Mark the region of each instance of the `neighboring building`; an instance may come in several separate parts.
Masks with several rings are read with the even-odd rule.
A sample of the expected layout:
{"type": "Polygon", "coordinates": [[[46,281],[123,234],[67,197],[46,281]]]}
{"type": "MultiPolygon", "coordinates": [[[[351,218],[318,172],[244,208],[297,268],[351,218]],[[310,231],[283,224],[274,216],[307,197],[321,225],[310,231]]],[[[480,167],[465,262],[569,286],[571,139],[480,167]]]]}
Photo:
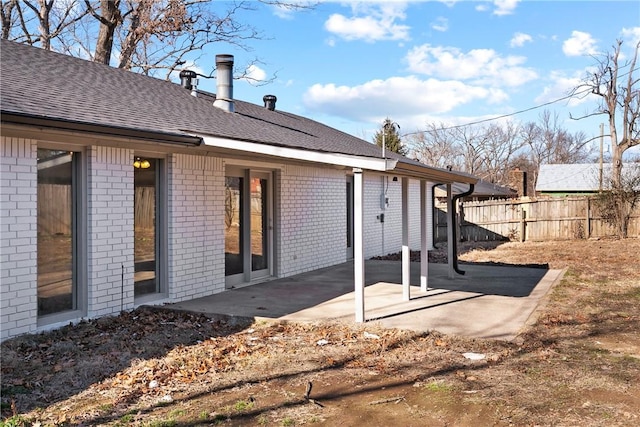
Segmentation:
{"type": "MultiPolygon", "coordinates": [[[[231,55],[217,55],[217,96],[197,91],[188,72],[180,85],[24,45],[1,40],[1,155],[0,159],[1,225],[1,339],[56,327],[83,319],[115,314],[145,304],[177,302],[219,293],[229,288],[291,275],[354,260],[356,300],[363,297],[364,258],[395,252],[409,245],[426,253],[428,239],[421,239],[421,230],[431,230],[431,183],[476,183],[475,177],[426,166],[389,152],[385,159],[377,146],[306,118],[277,110],[275,96],[264,96],[264,107],[233,99],[231,55]]],[[[356,307],[356,320],[363,321],[364,311],[356,307]]]]}
{"type": "MultiPolygon", "coordinates": [[[[612,163],[603,164],[601,169],[599,163],[589,163],[587,164],[544,164],[540,166],[535,190],[537,195],[542,195],[558,197],[592,194],[610,187],[612,168],[612,163]]],[[[625,163],[622,170],[623,176],[640,176],[640,164],[634,163],[625,163]]]]}
{"type": "MultiPolygon", "coordinates": [[[[479,180],[474,186],[473,192],[469,195],[462,197],[462,201],[480,201],[500,199],[505,199],[518,197],[518,194],[516,190],[503,186],[495,184],[483,180],[479,180]]],[[[439,185],[434,188],[436,200],[442,204],[446,204],[447,194],[446,185],[439,185]]],[[[452,192],[454,196],[468,192],[469,188],[468,184],[456,183],[452,185],[452,192]]]]}

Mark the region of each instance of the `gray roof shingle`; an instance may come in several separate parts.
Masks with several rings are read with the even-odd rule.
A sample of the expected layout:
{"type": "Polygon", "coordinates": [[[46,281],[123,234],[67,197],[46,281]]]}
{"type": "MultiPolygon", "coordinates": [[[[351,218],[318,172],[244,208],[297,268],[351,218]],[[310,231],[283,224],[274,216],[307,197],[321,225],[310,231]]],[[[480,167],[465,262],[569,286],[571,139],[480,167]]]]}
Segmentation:
{"type": "MultiPolygon", "coordinates": [[[[542,192],[595,192],[599,190],[599,163],[584,163],[582,164],[544,164],[540,166],[535,191],[542,192]]],[[[640,165],[632,163],[623,164],[623,177],[635,174],[640,174],[640,165]]],[[[612,171],[612,163],[607,163],[603,165],[603,188],[608,188],[612,171]]]]}
{"type": "MultiPolygon", "coordinates": [[[[192,97],[189,91],[174,83],[2,39],[0,47],[1,67],[0,107],[3,113],[71,123],[102,126],[118,130],[142,131],[157,134],[184,136],[198,134],[309,150],[381,158],[381,150],[373,144],[312,120],[282,111],[270,111],[263,106],[235,100],[235,113],[229,113],[212,106],[212,96],[192,97]]],[[[400,158],[403,163],[416,163],[389,152],[388,157],[400,158]]]]}

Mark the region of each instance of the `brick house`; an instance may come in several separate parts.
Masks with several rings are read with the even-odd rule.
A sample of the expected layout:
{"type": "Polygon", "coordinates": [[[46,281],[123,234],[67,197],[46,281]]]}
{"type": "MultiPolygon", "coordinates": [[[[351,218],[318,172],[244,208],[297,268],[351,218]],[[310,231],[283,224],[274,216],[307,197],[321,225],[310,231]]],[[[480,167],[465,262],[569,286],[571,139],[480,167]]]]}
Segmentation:
{"type": "MultiPolygon", "coordinates": [[[[375,145],[308,119],[276,109],[276,97],[265,96],[263,106],[233,99],[231,55],[216,55],[218,95],[196,91],[190,73],[183,73],[181,85],[15,43],[1,40],[1,234],[1,339],[54,328],[83,319],[110,315],[142,305],[182,301],[353,260],[357,299],[356,320],[364,320],[364,258],[403,250],[408,271],[408,247],[427,250],[429,243],[431,192],[432,184],[475,183],[474,177],[429,167],[392,153],[384,157],[375,145]]],[[[426,258],[422,278],[426,282],[426,258]]]]}

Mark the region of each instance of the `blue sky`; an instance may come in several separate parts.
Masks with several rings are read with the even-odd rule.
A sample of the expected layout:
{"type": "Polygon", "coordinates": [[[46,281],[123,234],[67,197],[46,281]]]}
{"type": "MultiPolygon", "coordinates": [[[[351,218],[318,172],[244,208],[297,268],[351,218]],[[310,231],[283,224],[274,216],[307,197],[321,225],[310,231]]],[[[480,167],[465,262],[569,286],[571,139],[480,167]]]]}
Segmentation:
{"type": "MultiPolygon", "coordinates": [[[[227,46],[216,46],[195,65],[206,70],[212,66],[202,62],[218,53],[232,53],[238,67],[257,56],[262,62],[250,72],[258,79],[278,74],[276,80],[261,87],[237,80],[234,87],[234,97],[261,105],[263,94],[277,95],[277,108],[308,117],[369,141],[386,116],[398,123],[402,133],[424,130],[427,123],[461,124],[514,113],[565,97],[596,62],[593,56],[610,50],[618,38],[624,40],[623,53],[628,55],[640,36],[640,1],[534,1],[498,0],[493,1],[386,1],[344,2],[322,1],[311,11],[289,11],[255,2],[258,11],[241,15],[242,19],[263,31],[265,39],[250,43],[254,51],[246,52],[227,46]]],[[[556,113],[570,132],[582,130],[590,137],[599,136],[602,117],[579,121],[571,120],[568,115],[581,116],[594,111],[595,97],[566,101],[544,107],[556,113]]],[[[535,121],[545,108],[511,116],[510,120],[535,121]]],[[[215,92],[215,80],[201,82],[200,88],[215,92]]]]}

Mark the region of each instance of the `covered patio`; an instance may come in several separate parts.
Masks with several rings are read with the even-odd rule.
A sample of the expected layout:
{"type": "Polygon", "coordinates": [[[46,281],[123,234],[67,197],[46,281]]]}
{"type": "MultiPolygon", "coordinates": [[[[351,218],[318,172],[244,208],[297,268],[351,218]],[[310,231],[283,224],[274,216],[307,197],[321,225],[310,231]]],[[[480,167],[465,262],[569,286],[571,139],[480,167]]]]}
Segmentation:
{"type": "MultiPolygon", "coordinates": [[[[429,264],[429,288],[425,291],[418,285],[410,285],[411,297],[406,301],[406,289],[401,282],[403,263],[398,261],[366,260],[364,294],[367,304],[364,321],[377,323],[384,327],[406,329],[425,332],[432,331],[477,338],[513,340],[530,320],[552,286],[562,278],[563,270],[512,266],[464,265],[466,274],[450,277],[448,264],[429,264]]],[[[357,290],[354,290],[354,262],[347,263],[277,280],[231,290],[203,298],[167,305],[168,308],[204,313],[216,317],[232,317],[310,322],[331,321],[353,323],[357,290]]],[[[421,271],[420,263],[410,263],[410,282],[420,284],[421,271]]]]}

